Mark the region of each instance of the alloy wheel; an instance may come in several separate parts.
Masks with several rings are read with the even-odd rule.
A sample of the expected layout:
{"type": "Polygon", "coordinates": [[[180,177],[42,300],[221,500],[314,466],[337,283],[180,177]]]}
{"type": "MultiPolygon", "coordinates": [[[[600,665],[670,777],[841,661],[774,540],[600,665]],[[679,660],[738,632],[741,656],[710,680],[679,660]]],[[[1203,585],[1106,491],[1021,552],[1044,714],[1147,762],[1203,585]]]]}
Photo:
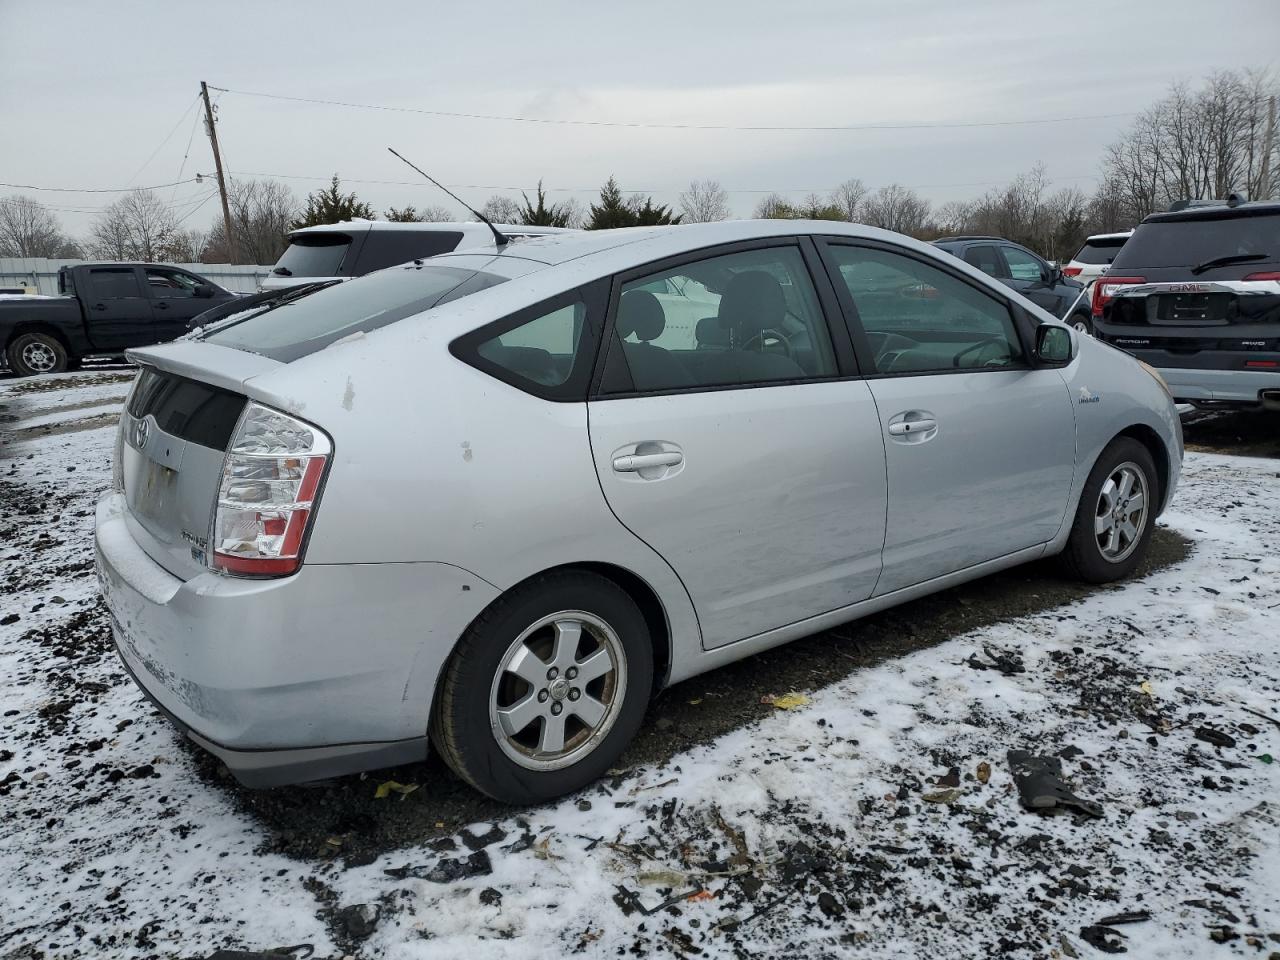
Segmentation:
{"type": "Polygon", "coordinates": [[[1094,529],[1098,547],[1104,559],[1113,563],[1123,562],[1136,548],[1148,520],[1148,488],[1145,473],[1133,461],[1127,461],[1115,467],[1102,486],[1096,507],[1094,529]]]}
{"type": "Polygon", "coordinates": [[[22,347],[21,356],[22,362],[31,370],[37,373],[44,373],[53,370],[57,364],[57,354],[51,346],[41,341],[32,341],[22,347]]]}
{"type": "Polygon", "coordinates": [[[524,630],[510,645],[500,661],[489,694],[489,717],[491,730],[502,751],[521,767],[542,771],[561,769],[580,761],[606,737],[616,721],[626,694],[627,673],[622,644],[615,631],[601,618],[583,611],[562,611],[543,617],[524,630]]]}

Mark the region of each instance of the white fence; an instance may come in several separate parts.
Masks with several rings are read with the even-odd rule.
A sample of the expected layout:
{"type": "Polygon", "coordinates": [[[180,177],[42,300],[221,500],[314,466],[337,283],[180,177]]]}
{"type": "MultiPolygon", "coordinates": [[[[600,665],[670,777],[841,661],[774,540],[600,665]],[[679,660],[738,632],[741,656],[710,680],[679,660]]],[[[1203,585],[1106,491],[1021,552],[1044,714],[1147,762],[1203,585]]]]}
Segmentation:
{"type": "MultiPolygon", "coordinates": [[[[88,262],[100,262],[71,259],[26,258],[0,258],[0,287],[34,287],[40,295],[58,295],[58,270],[64,266],[72,266],[88,262]]],[[[256,293],[260,281],[271,273],[272,266],[192,263],[174,265],[206,278],[217,285],[234,292],[256,293]]]]}

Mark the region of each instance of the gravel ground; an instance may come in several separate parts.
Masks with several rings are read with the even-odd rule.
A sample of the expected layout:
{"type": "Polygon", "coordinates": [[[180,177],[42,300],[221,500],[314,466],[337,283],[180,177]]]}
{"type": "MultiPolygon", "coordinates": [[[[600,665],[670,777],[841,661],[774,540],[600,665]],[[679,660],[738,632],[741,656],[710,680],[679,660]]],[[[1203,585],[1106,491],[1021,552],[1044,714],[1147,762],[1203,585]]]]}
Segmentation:
{"type": "Polygon", "coordinates": [[[1277,860],[1274,766],[1280,723],[1240,713],[1244,706],[1274,717],[1280,671],[1274,646],[1256,642],[1277,632],[1276,550],[1276,472],[1257,462],[1191,457],[1187,483],[1138,580],[1097,591],[1061,579],[1051,563],[1029,565],[758,656],[663,692],[615,777],[573,799],[515,814],[465,789],[437,761],[309,787],[246,792],[148,709],[114,661],[88,549],[94,498],[109,481],[110,430],[98,423],[101,408],[126,387],[115,372],[0,385],[0,454],[0,663],[7,681],[0,696],[0,795],[14,814],[0,830],[0,864],[13,878],[0,900],[0,956],[204,956],[220,945],[260,948],[304,941],[333,956],[538,956],[544,953],[709,955],[916,956],[934,954],[1092,955],[1110,944],[1198,957],[1221,938],[1227,950],[1280,951],[1274,876],[1256,869],[1257,858],[1277,860]],[[1007,749],[1059,756],[1080,794],[1105,801],[1102,821],[1078,813],[1049,818],[1019,810],[1007,749]],[[1109,933],[1083,930],[1110,914],[1147,909],[1156,918],[1109,933]],[[801,690],[811,702],[783,712],[768,701],[801,690]],[[377,799],[376,785],[388,780],[417,789],[377,799]]]}

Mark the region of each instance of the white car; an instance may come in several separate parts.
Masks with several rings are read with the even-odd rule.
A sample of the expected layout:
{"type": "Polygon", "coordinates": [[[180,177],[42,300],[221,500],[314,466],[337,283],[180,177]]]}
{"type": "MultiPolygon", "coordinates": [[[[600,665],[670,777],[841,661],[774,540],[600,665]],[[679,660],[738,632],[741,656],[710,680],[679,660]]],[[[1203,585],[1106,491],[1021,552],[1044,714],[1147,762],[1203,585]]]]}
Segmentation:
{"type": "Polygon", "coordinates": [[[1095,235],[1088,237],[1080,249],[1069,263],[1063,267],[1063,274],[1076,280],[1087,288],[1099,277],[1105,273],[1121,248],[1134,232],[1130,230],[1121,232],[1095,235]]]}
{"type": "MultiPolygon", "coordinates": [[[[260,285],[261,291],[294,287],[306,282],[349,279],[413,260],[465,249],[486,248],[497,250],[490,227],[481,222],[392,222],[355,220],[298,229],[289,234],[290,243],[267,278],[260,285]]],[[[496,225],[502,233],[513,240],[566,231],[553,227],[496,225]]]]}

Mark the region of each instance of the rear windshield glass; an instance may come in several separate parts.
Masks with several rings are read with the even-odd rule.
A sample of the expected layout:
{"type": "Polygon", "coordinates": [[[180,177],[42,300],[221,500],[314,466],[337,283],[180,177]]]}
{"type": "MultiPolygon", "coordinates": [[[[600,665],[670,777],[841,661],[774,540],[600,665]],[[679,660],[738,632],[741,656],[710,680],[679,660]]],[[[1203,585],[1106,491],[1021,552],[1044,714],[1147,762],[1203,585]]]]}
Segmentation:
{"type": "Polygon", "coordinates": [[[302,297],[269,303],[263,309],[203,336],[206,341],[255,353],[286,363],[315,352],[349,335],[370,331],[505,281],[508,278],[469,269],[434,265],[408,266],[329,286],[302,297]]]}
{"type": "Polygon", "coordinates": [[[305,278],[310,277],[330,277],[343,275],[342,270],[352,239],[349,235],[334,233],[297,236],[291,239],[290,245],[282,255],[273,271],[278,276],[305,278]]]}
{"type": "Polygon", "coordinates": [[[1119,237],[1120,238],[1095,239],[1087,241],[1073,258],[1076,262],[1093,265],[1103,265],[1110,264],[1124,245],[1127,238],[1119,237]]]}
{"type": "Polygon", "coordinates": [[[1112,269],[1126,267],[1195,266],[1217,258],[1258,254],[1266,255],[1259,263],[1280,260],[1280,214],[1240,216],[1227,219],[1200,219],[1181,221],[1158,221],[1141,224],[1117,256],[1112,269]]]}

